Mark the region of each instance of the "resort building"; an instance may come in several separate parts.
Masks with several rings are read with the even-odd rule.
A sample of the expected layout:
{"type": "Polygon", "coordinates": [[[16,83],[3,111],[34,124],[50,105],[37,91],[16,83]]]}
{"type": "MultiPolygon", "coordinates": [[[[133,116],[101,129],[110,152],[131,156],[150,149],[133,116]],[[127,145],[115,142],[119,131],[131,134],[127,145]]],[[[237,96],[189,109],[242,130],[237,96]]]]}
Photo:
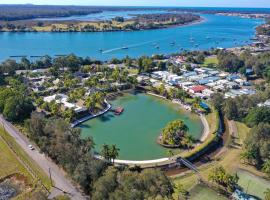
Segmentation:
{"type": "Polygon", "coordinates": [[[54,101],[58,104],[61,104],[64,108],[65,109],[73,109],[76,113],[80,113],[85,111],[88,109],[79,106],[74,103],[72,103],[68,102],[68,96],[63,94],[54,94],[56,95],[48,96],[43,98],[44,101],[49,103],[53,101],[54,101]]]}

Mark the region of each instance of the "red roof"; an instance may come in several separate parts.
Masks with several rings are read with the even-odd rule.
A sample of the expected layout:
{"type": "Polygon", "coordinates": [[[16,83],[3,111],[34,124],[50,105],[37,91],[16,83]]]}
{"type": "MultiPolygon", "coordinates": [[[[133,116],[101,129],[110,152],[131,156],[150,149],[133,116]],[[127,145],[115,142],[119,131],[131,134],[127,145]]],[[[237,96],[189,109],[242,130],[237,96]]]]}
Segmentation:
{"type": "Polygon", "coordinates": [[[206,89],[207,89],[207,87],[200,85],[196,85],[198,86],[194,86],[189,90],[191,90],[195,93],[201,92],[206,89]]]}

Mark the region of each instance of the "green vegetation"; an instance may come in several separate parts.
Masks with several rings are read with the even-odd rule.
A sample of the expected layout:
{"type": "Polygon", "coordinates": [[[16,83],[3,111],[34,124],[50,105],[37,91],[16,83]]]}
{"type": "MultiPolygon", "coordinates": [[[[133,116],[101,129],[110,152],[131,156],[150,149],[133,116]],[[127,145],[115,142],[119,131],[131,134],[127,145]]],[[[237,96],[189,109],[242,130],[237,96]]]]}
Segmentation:
{"type": "Polygon", "coordinates": [[[27,92],[25,86],[18,81],[16,80],[10,80],[13,81],[12,86],[11,88],[7,88],[1,89],[0,94],[0,112],[2,112],[5,118],[6,118],[11,121],[21,121],[30,116],[30,114],[34,108],[32,104],[32,102],[30,98],[26,96],[27,92]]]}
{"type": "Polygon", "coordinates": [[[236,189],[239,178],[237,175],[238,174],[232,175],[226,172],[226,170],[221,166],[220,166],[213,169],[212,170],[209,175],[209,181],[213,182],[217,184],[223,188],[227,191],[229,192],[233,192],[236,189]]]}
{"type": "Polygon", "coordinates": [[[33,177],[31,175],[27,170],[21,163],[16,156],[10,149],[6,143],[1,139],[0,140],[0,179],[1,179],[10,175],[18,173],[19,174],[23,175],[27,178],[29,182],[32,181],[33,177]]]}
{"type": "Polygon", "coordinates": [[[270,53],[262,53],[254,55],[247,51],[242,52],[239,56],[231,52],[224,51],[220,51],[217,56],[218,62],[218,67],[222,70],[229,72],[239,72],[244,75],[246,76],[246,69],[252,69],[256,77],[263,78],[267,81],[269,82],[270,78],[270,53]]]}
{"type": "Polygon", "coordinates": [[[30,197],[34,195],[34,193],[44,191],[44,188],[38,183],[39,179],[47,189],[51,189],[51,182],[49,178],[41,168],[27,155],[10,135],[8,135],[1,127],[0,132],[0,170],[0,179],[12,175],[16,174],[25,176],[26,180],[26,184],[31,186],[31,190],[27,192],[23,192],[18,198],[25,197],[25,196],[30,197]],[[26,166],[31,168],[27,170],[26,166]],[[12,149],[11,151],[10,146],[12,149]],[[16,153],[15,155],[14,150],[16,153]],[[20,163],[23,162],[24,164],[20,163]]]}
{"type": "Polygon", "coordinates": [[[159,170],[147,169],[141,172],[131,171],[127,170],[119,171],[113,168],[111,168],[106,171],[106,173],[94,184],[93,189],[92,199],[94,200],[107,199],[111,200],[122,199],[170,199],[173,191],[173,187],[171,183],[167,177],[162,173],[159,170]]]}
{"type": "Polygon", "coordinates": [[[171,122],[162,130],[162,143],[166,145],[177,146],[188,146],[192,145],[192,139],[188,137],[187,133],[188,129],[188,127],[180,120],[176,120],[171,122]]]}
{"type": "Polygon", "coordinates": [[[198,184],[189,191],[189,199],[192,200],[207,200],[211,199],[220,200],[226,200],[227,198],[221,195],[214,190],[210,188],[209,187],[202,184],[198,184]]]}
{"type": "MultiPolygon", "coordinates": [[[[0,18],[6,18],[7,22],[4,21],[0,22],[0,31],[21,32],[88,32],[111,31],[129,31],[151,29],[155,29],[178,25],[184,25],[201,19],[199,15],[188,13],[173,13],[151,14],[137,15],[130,19],[126,20],[122,17],[116,17],[110,20],[88,22],[69,20],[59,22],[55,21],[45,20],[31,20],[25,21],[20,19],[34,18],[36,15],[36,13],[31,16],[26,13],[24,15],[20,15],[20,12],[16,13],[11,18],[10,14],[4,11],[0,18]]],[[[63,17],[71,15],[73,13],[77,13],[80,15],[86,13],[92,13],[103,12],[100,10],[91,10],[91,11],[84,7],[84,11],[79,9],[78,7],[74,7],[70,8],[68,7],[64,9],[60,7],[60,11],[58,11],[59,7],[53,7],[55,10],[50,11],[46,10],[41,13],[38,17],[42,17],[46,12],[48,17],[58,16],[61,12],[63,17]]],[[[40,10],[35,10],[35,12],[40,12],[40,10]]]]}
{"type": "Polygon", "coordinates": [[[208,67],[214,67],[218,66],[218,60],[216,56],[212,56],[210,57],[206,57],[204,61],[203,66],[208,67]]]}
{"type": "Polygon", "coordinates": [[[270,144],[269,145],[270,133],[270,125],[268,124],[261,123],[257,126],[254,126],[250,131],[246,138],[244,143],[245,145],[245,151],[242,155],[242,158],[247,162],[251,164],[256,166],[259,170],[263,165],[266,173],[267,171],[269,176],[270,174],[270,170],[268,170],[268,161],[270,152],[268,148],[270,144]]]}
{"type": "Polygon", "coordinates": [[[270,182],[258,176],[256,176],[252,174],[247,171],[242,170],[238,170],[237,173],[239,179],[238,183],[240,187],[242,187],[244,191],[245,191],[249,194],[253,195],[259,198],[264,199],[265,195],[265,193],[270,187],[270,182]]]}
{"type": "Polygon", "coordinates": [[[67,173],[83,187],[83,189],[89,193],[92,184],[101,174],[105,166],[103,162],[96,160],[92,157],[91,151],[93,148],[94,144],[91,138],[83,140],[80,139],[80,130],[70,128],[70,125],[61,119],[45,119],[41,114],[33,113],[30,120],[27,121],[28,132],[29,134],[29,138],[35,142],[39,147],[41,152],[43,152],[52,158],[57,163],[64,168],[67,173]]]}
{"type": "Polygon", "coordinates": [[[121,150],[117,148],[116,145],[109,146],[109,145],[104,144],[101,151],[101,155],[102,157],[110,162],[114,163],[114,161],[119,155],[119,150],[121,150]]]}

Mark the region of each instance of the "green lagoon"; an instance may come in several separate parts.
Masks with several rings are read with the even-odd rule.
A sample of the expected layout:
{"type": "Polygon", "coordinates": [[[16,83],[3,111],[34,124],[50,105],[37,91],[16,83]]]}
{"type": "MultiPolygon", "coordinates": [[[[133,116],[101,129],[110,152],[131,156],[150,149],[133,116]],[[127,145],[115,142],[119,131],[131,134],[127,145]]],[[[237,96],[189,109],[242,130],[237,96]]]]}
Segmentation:
{"type": "Polygon", "coordinates": [[[168,156],[167,154],[168,150],[162,147],[156,143],[156,140],[161,131],[166,125],[169,122],[176,119],[180,119],[184,121],[189,128],[189,133],[196,139],[200,139],[202,132],[202,125],[199,117],[184,111],[180,109],[178,105],[173,104],[165,100],[145,94],[140,93],[138,94],[127,94],[118,98],[114,101],[110,102],[114,107],[120,106],[125,109],[121,116],[115,116],[111,111],[102,116],[86,122],[80,125],[82,132],[82,137],[84,138],[92,136],[96,145],[96,151],[99,151],[101,147],[104,143],[109,144],[116,144],[120,151],[119,159],[130,160],[149,160],[163,158],[168,156]]]}

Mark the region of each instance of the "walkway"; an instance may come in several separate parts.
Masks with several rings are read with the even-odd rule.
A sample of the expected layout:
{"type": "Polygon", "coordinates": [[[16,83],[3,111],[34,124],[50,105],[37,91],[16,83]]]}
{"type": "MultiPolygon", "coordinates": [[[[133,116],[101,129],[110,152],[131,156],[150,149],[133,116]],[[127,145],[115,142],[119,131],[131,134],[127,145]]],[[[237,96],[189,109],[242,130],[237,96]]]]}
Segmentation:
{"type": "Polygon", "coordinates": [[[105,110],[104,108],[104,110],[99,112],[96,114],[87,116],[83,118],[77,120],[71,124],[72,129],[73,128],[84,122],[89,120],[103,115],[108,112],[111,108],[111,105],[106,101],[108,100],[103,101],[105,102],[107,106],[105,110]]]}

